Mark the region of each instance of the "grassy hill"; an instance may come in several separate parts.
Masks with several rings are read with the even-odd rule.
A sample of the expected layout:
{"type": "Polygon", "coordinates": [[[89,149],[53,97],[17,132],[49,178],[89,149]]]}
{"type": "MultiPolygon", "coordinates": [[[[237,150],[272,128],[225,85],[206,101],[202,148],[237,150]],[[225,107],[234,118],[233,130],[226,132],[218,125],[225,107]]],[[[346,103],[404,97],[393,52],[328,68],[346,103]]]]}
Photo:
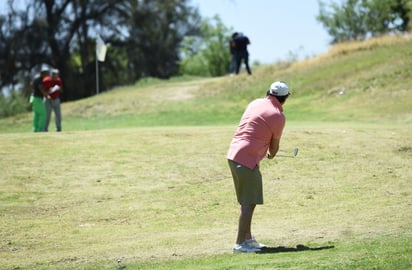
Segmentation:
{"type": "Polygon", "coordinates": [[[362,43],[344,44],[332,48],[328,54],[297,63],[279,63],[269,66],[254,67],[254,76],[243,74],[236,77],[208,78],[176,78],[168,81],[146,80],[134,86],[120,88],[91,98],[63,104],[63,132],[31,133],[30,113],[0,120],[0,269],[125,269],[229,269],[411,269],[412,173],[410,166],[412,155],[411,135],[412,131],[411,64],[412,40],[402,37],[388,37],[362,43]],[[257,207],[252,227],[256,239],[272,247],[271,253],[234,256],[231,251],[236,235],[238,208],[225,155],[240,116],[248,102],[257,97],[263,96],[271,82],[280,78],[290,83],[293,94],[285,106],[287,121],[278,156],[273,160],[263,160],[260,165],[263,177],[265,205],[257,207]],[[288,158],[295,147],[300,149],[297,158],[288,158]]]}
{"type": "MultiPolygon", "coordinates": [[[[203,78],[178,78],[166,81],[148,79],[133,86],[118,88],[100,95],[78,101],[63,104],[63,130],[85,130],[105,128],[152,126],[219,125],[237,122],[240,114],[249,101],[264,94],[272,81],[281,79],[288,82],[292,90],[293,94],[285,106],[285,111],[289,121],[359,122],[366,123],[396,122],[412,124],[412,92],[409,88],[412,84],[412,40],[409,35],[404,37],[386,37],[359,43],[341,44],[332,48],[329,52],[316,58],[296,63],[278,63],[274,65],[255,67],[253,76],[248,76],[244,73],[236,77],[203,78]]],[[[30,131],[31,113],[0,120],[0,132],[15,132],[30,131]]]]}

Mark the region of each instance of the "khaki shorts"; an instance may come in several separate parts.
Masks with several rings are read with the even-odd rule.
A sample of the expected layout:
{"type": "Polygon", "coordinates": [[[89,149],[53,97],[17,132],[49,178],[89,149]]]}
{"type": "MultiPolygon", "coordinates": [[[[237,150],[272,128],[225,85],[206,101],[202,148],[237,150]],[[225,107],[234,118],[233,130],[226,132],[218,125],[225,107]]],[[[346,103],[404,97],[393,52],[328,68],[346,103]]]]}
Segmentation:
{"type": "Polygon", "coordinates": [[[242,205],[263,204],[263,197],[262,178],[258,165],[252,170],[238,163],[228,159],[229,166],[232,174],[238,202],[242,205]]]}

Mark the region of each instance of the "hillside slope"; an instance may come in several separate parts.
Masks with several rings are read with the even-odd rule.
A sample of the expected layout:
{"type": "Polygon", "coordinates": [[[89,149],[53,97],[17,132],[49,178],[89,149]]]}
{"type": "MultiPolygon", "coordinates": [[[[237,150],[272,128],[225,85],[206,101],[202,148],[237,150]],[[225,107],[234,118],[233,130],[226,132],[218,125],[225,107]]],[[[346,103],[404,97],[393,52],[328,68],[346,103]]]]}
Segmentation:
{"type": "MultiPolygon", "coordinates": [[[[178,78],[167,81],[147,80],[132,86],[118,88],[91,98],[63,104],[63,125],[65,130],[111,128],[135,126],[194,125],[236,124],[242,111],[250,100],[264,95],[270,83],[276,80],[286,80],[290,86],[293,94],[285,106],[285,112],[289,121],[312,121],[378,123],[382,121],[387,122],[412,123],[412,94],[410,90],[412,83],[412,40],[410,36],[386,37],[358,43],[342,44],[332,47],[327,54],[296,63],[277,63],[273,65],[254,67],[252,76],[247,76],[244,71],[236,77],[204,78],[178,78]]],[[[0,132],[9,132],[30,131],[31,114],[25,114],[19,116],[0,120],[0,132]]]]}

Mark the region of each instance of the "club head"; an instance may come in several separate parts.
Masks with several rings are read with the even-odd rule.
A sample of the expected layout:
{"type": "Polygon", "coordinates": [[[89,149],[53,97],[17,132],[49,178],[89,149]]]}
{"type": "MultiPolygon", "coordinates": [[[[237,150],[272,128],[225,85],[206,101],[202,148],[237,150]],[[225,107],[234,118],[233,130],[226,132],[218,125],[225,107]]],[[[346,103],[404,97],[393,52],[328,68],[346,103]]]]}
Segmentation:
{"type": "Polygon", "coordinates": [[[299,149],[297,148],[295,148],[293,153],[293,157],[296,157],[298,153],[299,149]]]}

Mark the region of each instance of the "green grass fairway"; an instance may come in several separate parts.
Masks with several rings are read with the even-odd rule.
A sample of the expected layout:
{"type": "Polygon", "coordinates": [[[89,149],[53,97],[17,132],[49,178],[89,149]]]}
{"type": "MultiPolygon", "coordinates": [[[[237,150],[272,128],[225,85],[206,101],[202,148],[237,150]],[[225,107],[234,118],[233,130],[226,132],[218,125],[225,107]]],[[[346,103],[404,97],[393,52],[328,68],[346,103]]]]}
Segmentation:
{"type": "Polygon", "coordinates": [[[270,254],[230,255],[235,238],[238,208],[234,195],[231,177],[225,159],[225,154],[235,127],[229,126],[144,128],[38,134],[0,134],[1,169],[0,210],[1,225],[0,238],[1,269],[116,269],[118,257],[128,269],[332,269],[408,269],[411,265],[411,185],[412,173],[410,166],[412,151],[410,144],[411,128],[399,126],[378,127],[374,126],[289,123],[285,130],[280,154],[291,154],[295,146],[301,150],[296,158],[279,157],[261,164],[264,178],[265,204],[257,208],[253,226],[256,238],[273,247],[294,247],[300,244],[310,247],[336,246],[332,249],[270,254]]]}

